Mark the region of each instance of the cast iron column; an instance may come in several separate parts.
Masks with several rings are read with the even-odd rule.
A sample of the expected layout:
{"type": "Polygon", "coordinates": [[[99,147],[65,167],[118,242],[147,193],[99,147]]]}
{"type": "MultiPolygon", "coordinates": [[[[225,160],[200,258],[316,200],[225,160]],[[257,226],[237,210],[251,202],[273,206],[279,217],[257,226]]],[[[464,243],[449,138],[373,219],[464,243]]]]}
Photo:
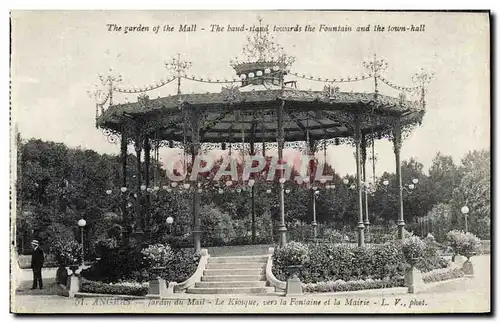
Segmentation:
{"type": "Polygon", "coordinates": [[[398,201],[399,205],[398,210],[398,223],[397,221],[398,229],[398,235],[399,239],[404,240],[404,229],[405,225],[403,209],[403,187],[401,170],[400,153],[402,144],[401,140],[401,127],[398,119],[394,125],[393,132],[393,140],[395,157],[396,167],[396,176],[398,184],[398,201]]]}
{"type": "MultiPolygon", "coordinates": [[[[316,173],[313,173],[313,169],[310,169],[311,173],[309,175],[309,186],[308,184],[309,192],[309,208],[312,212],[312,220],[311,224],[313,228],[313,236],[315,240],[317,237],[317,232],[316,209],[316,197],[315,192],[312,188],[314,185],[314,181],[316,177],[316,173]],[[312,211],[311,209],[312,206],[312,211]]],[[[315,162],[314,158],[315,146],[315,140],[309,140],[309,134],[307,133],[308,149],[308,156],[312,157],[312,161],[315,162]]],[[[310,165],[309,163],[308,169],[310,165]]]]}
{"type": "MultiPolygon", "coordinates": [[[[191,187],[193,194],[193,236],[195,252],[200,254],[201,248],[201,220],[199,216],[199,194],[197,184],[197,178],[192,179],[191,187]]],[[[199,121],[200,116],[197,110],[192,107],[188,107],[193,110],[191,110],[189,115],[191,120],[192,142],[191,152],[192,154],[192,165],[194,165],[195,159],[199,152],[200,148],[200,139],[199,135],[200,119],[199,121]]]]}
{"type": "MultiPolygon", "coordinates": [[[[278,125],[277,129],[278,131],[277,135],[278,151],[278,159],[281,165],[283,158],[284,139],[283,126],[283,110],[285,102],[284,99],[281,104],[278,105],[277,112],[277,119],[278,125]]],[[[283,247],[286,243],[286,231],[285,218],[284,195],[284,183],[279,183],[279,191],[280,203],[279,201],[280,209],[280,225],[278,229],[280,236],[280,247],[283,247]]],[[[280,171],[281,173],[280,179],[283,177],[284,171],[280,171]]]]}
{"type": "MultiPolygon", "coordinates": [[[[122,129],[120,150],[122,165],[122,187],[128,188],[127,187],[127,139],[125,129],[122,129]]],[[[122,193],[122,210],[125,232],[125,241],[127,241],[129,233],[129,229],[128,229],[130,225],[129,220],[127,209],[127,194],[122,193]]]]}
{"type": "Polygon", "coordinates": [[[151,157],[150,155],[151,149],[149,137],[147,134],[144,138],[144,167],[145,165],[144,173],[144,177],[145,183],[147,190],[145,196],[144,219],[144,227],[145,231],[149,234],[149,228],[150,221],[149,216],[150,216],[149,212],[150,208],[150,197],[149,193],[150,189],[150,178],[149,174],[151,157]]]}
{"type": "Polygon", "coordinates": [[[141,174],[142,173],[141,168],[141,153],[142,149],[141,130],[139,125],[136,126],[135,141],[136,163],[136,180],[137,178],[136,185],[136,208],[135,231],[135,237],[137,241],[138,246],[142,246],[142,239],[144,233],[142,229],[142,215],[141,204],[142,196],[141,187],[142,183],[141,174]]]}
{"type": "Polygon", "coordinates": [[[363,195],[363,188],[361,182],[361,157],[360,150],[361,134],[360,119],[358,114],[355,121],[355,135],[356,157],[356,175],[358,194],[358,227],[357,225],[358,231],[358,246],[364,246],[364,233],[363,212],[363,203],[362,199],[363,195]]]}
{"type": "MultiPolygon", "coordinates": [[[[252,227],[252,244],[256,244],[256,225],[255,204],[255,196],[254,185],[252,185],[251,188],[251,207],[252,227]]],[[[250,152],[251,156],[255,156],[255,147],[253,139],[253,137],[250,143],[250,152]]]]}
{"type": "Polygon", "coordinates": [[[364,187],[364,222],[366,234],[365,235],[366,240],[369,241],[369,226],[370,224],[369,220],[368,197],[367,185],[366,178],[367,178],[366,173],[367,146],[366,134],[362,134],[361,139],[361,147],[362,169],[362,175],[364,187]]]}

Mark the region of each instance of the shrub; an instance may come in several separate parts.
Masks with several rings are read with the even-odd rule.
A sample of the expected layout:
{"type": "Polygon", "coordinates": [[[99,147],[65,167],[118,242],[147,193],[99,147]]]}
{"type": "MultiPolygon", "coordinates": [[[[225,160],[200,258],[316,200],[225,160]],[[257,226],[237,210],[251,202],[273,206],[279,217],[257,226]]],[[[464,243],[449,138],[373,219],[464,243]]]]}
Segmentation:
{"type": "Polygon", "coordinates": [[[345,281],[342,280],[302,284],[304,292],[308,293],[329,292],[335,292],[352,291],[372,289],[376,289],[398,287],[404,287],[404,279],[400,277],[396,278],[388,278],[380,280],[376,280],[370,279],[363,280],[345,281]]]}
{"type": "Polygon", "coordinates": [[[227,213],[223,212],[217,207],[208,205],[201,208],[200,213],[202,224],[204,231],[202,237],[202,244],[206,246],[211,246],[228,245],[231,241],[237,237],[231,216],[227,213]]]}
{"type": "Polygon", "coordinates": [[[418,258],[422,258],[423,257],[425,245],[423,241],[417,236],[411,236],[409,237],[404,239],[401,246],[404,255],[407,260],[412,259],[418,258]]]}
{"type": "Polygon", "coordinates": [[[428,283],[448,280],[451,279],[459,278],[464,276],[464,271],[460,268],[455,268],[457,267],[453,268],[447,268],[434,270],[427,273],[424,273],[422,276],[424,283],[428,283]]]}
{"type": "Polygon", "coordinates": [[[150,245],[146,248],[141,251],[143,258],[149,266],[154,267],[165,267],[172,261],[173,255],[172,249],[169,245],[157,244],[153,244],[155,245],[150,245]]]}
{"type": "Polygon", "coordinates": [[[81,244],[74,240],[68,241],[57,240],[52,243],[50,247],[50,251],[54,256],[57,262],[62,265],[67,265],[65,266],[76,264],[81,261],[81,244]]]}
{"type": "Polygon", "coordinates": [[[91,268],[82,271],[83,277],[91,280],[107,282],[117,282],[121,280],[144,281],[148,280],[149,276],[147,270],[147,265],[143,260],[143,255],[136,249],[130,246],[122,246],[115,249],[106,250],[100,260],[93,264],[91,268]]]}
{"type": "Polygon", "coordinates": [[[344,239],[344,235],[340,232],[336,230],[327,228],[329,229],[325,229],[323,233],[323,238],[328,240],[329,242],[334,243],[342,243],[344,239]]]}
{"type": "Polygon", "coordinates": [[[481,248],[481,243],[480,239],[473,234],[469,232],[465,232],[458,230],[453,230],[448,233],[446,237],[448,242],[455,252],[455,253],[466,256],[467,255],[471,255],[479,252],[481,248]]]}
{"type": "Polygon", "coordinates": [[[196,270],[199,262],[200,256],[192,249],[181,249],[173,251],[171,260],[167,266],[164,272],[159,275],[168,282],[182,282],[189,278],[196,270]]]}
{"type": "Polygon", "coordinates": [[[286,275],[287,271],[287,267],[294,265],[302,265],[309,260],[309,254],[307,245],[297,242],[290,242],[283,247],[276,249],[273,255],[273,265],[276,264],[276,267],[279,268],[277,274],[282,280],[286,275]]]}
{"type": "Polygon", "coordinates": [[[145,296],[148,292],[148,287],[143,285],[138,285],[140,286],[117,284],[118,285],[104,283],[95,281],[83,280],[80,288],[80,292],[102,294],[125,295],[141,296],[145,296]]]}

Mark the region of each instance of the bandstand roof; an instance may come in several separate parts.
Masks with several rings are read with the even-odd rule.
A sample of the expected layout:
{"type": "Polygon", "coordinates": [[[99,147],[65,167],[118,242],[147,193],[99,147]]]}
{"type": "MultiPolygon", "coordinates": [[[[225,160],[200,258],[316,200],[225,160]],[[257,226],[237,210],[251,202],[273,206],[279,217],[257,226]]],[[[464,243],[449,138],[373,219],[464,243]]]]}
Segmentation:
{"type": "Polygon", "coordinates": [[[183,118],[183,109],[198,109],[203,117],[200,135],[201,142],[241,142],[243,135],[247,141],[264,142],[275,142],[277,130],[276,108],[284,101],[284,135],[286,141],[303,141],[308,130],[310,139],[323,139],[353,136],[354,130],[353,125],[355,114],[361,114],[361,128],[364,133],[391,131],[392,121],[399,119],[402,125],[420,123],[425,112],[419,103],[383,95],[371,93],[338,92],[332,96],[328,95],[323,91],[306,91],[289,88],[275,89],[239,91],[232,95],[226,92],[197,94],[187,94],[175,95],[137,102],[113,105],[98,118],[97,125],[118,132],[132,119],[139,120],[145,124],[152,124],[151,131],[158,139],[180,141],[191,138],[191,124],[183,118]]]}

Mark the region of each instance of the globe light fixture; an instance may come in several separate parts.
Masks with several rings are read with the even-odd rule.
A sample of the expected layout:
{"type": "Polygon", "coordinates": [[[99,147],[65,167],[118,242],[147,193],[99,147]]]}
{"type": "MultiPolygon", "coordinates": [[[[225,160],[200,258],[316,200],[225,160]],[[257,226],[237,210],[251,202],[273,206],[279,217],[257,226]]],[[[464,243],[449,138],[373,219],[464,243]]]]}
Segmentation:
{"type": "Polygon", "coordinates": [[[419,180],[417,178],[413,178],[412,181],[413,184],[418,184],[419,180]]]}
{"type": "Polygon", "coordinates": [[[241,80],[245,80],[247,78],[246,75],[247,74],[241,74],[240,77],[241,80]]]}
{"type": "Polygon", "coordinates": [[[412,190],[415,188],[415,185],[413,184],[409,184],[408,187],[411,191],[412,190]]]}
{"type": "Polygon", "coordinates": [[[464,206],[461,208],[461,212],[464,214],[468,214],[469,210],[468,206],[464,206]]]}
{"type": "Polygon", "coordinates": [[[383,183],[384,186],[388,186],[389,182],[388,180],[384,180],[383,183]]]}
{"type": "Polygon", "coordinates": [[[314,193],[316,196],[319,195],[320,192],[319,191],[315,191],[314,193]]]}
{"type": "Polygon", "coordinates": [[[265,74],[270,74],[271,72],[272,71],[268,68],[267,67],[264,71],[265,74]]]}
{"type": "Polygon", "coordinates": [[[271,189],[267,189],[266,192],[268,194],[272,193],[271,192],[271,189]]]}
{"type": "Polygon", "coordinates": [[[286,189],[285,192],[285,193],[289,194],[287,193],[290,193],[290,189],[286,189]]]}
{"type": "Polygon", "coordinates": [[[241,188],[237,188],[236,192],[237,191],[239,194],[241,192],[241,188]]]}
{"type": "Polygon", "coordinates": [[[141,185],[140,188],[142,191],[146,190],[147,186],[146,188],[146,185],[141,185]]]}
{"type": "Polygon", "coordinates": [[[255,77],[255,74],[252,72],[251,71],[248,75],[249,78],[251,78],[255,77]]]}
{"type": "Polygon", "coordinates": [[[111,195],[112,194],[112,190],[109,190],[109,189],[105,191],[107,195],[111,195]]]}
{"type": "Polygon", "coordinates": [[[127,191],[127,187],[121,187],[120,189],[122,193],[125,193],[127,191]]]}
{"type": "Polygon", "coordinates": [[[259,70],[259,71],[256,72],[257,77],[258,76],[262,76],[263,74],[263,72],[259,70]]]}
{"type": "Polygon", "coordinates": [[[168,226],[169,235],[170,233],[171,235],[171,228],[174,221],[173,217],[170,216],[166,218],[166,222],[168,226]]]}

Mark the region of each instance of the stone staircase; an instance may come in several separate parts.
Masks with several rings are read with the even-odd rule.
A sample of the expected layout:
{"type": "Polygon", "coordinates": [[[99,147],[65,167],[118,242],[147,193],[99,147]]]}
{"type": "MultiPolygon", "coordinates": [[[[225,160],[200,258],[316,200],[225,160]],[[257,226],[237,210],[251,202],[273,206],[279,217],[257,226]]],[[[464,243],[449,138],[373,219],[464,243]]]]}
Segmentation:
{"type": "Polygon", "coordinates": [[[186,292],[194,294],[264,294],[274,289],[270,287],[266,287],[266,279],[265,270],[268,258],[267,254],[260,256],[238,256],[210,257],[204,271],[200,282],[196,282],[194,287],[188,288],[186,292]]]}

